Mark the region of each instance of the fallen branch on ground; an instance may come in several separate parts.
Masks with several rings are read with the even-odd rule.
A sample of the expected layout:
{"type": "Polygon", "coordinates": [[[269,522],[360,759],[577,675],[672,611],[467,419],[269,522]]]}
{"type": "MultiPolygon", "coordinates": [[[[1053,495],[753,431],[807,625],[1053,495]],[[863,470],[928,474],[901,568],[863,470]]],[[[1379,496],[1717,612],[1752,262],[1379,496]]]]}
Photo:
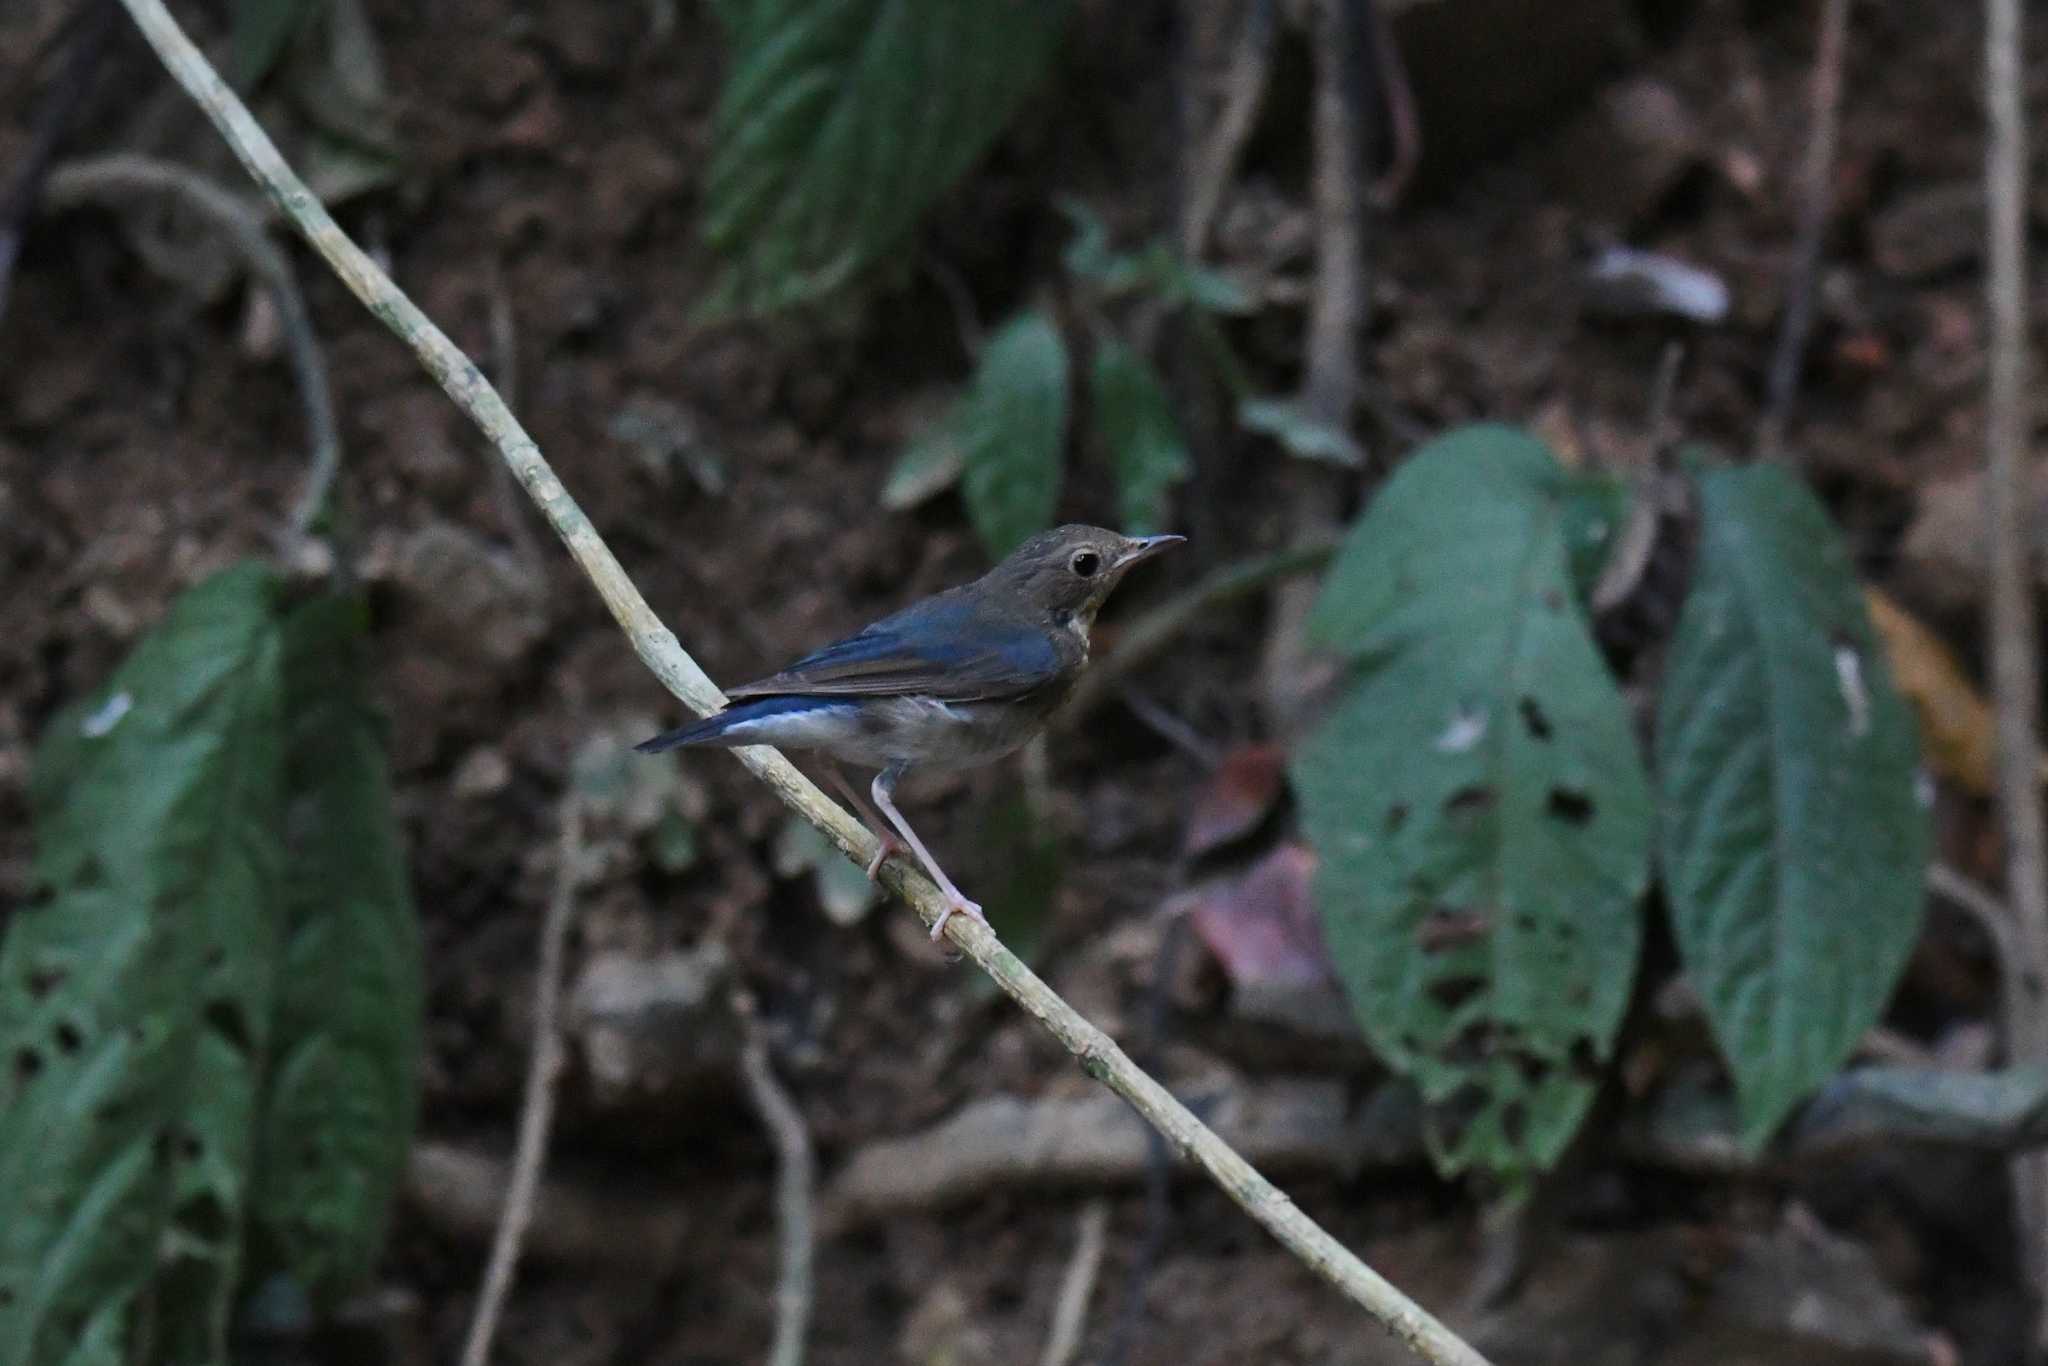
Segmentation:
{"type": "MultiPolygon", "coordinates": [[[[412,349],[429,372],[496,447],[600,594],[638,655],[660,681],[700,716],[721,708],[725,698],[655,614],[532,440],[471,360],[346,236],[158,0],[121,0],[166,67],[211,119],[250,172],[356,296],[412,349]]],[[[1485,1358],[1345,1248],[1135,1064],[1107,1035],[1077,1013],[1001,943],[982,922],[954,915],[946,928],[952,941],[1076,1057],[1084,1070],[1122,1096],[1291,1252],[1427,1361],[1478,1366],[1485,1358]]],[[[733,751],[743,764],[851,858],[865,865],[876,849],[871,835],[772,748],[752,747],[733,751]]],[[[937,923],[947,904],[929,878],[893,860],[882,867],[882,880],[929,924],[937,923]]]]}
{"type": "Polygon", "coordinates": [[[748,1002],[737,1006],[746,1039],[739,1059],[742,1080],[777,1153],[776,1203],[781,1266],[775,1295],[776,1321],[770,1366],[801,1366],[813,1299],[812,1255],[814,1222],[812,1209],[815,1162],[809,1133],[799,1110],[772,1070],[764,1033],[748,1002]]]}
{"type": "Polygon", "coordinates": [[[1076,1248],[1061,1285],[1047,1342],[1039,1366],[1069,1366],[1077,1353],[1086,1324],[1086,1311],[1100,1270],[1108,1220],[1108,1205],[1099,1197],[1086,1203],[1077,1221],[1076,1248]]]}

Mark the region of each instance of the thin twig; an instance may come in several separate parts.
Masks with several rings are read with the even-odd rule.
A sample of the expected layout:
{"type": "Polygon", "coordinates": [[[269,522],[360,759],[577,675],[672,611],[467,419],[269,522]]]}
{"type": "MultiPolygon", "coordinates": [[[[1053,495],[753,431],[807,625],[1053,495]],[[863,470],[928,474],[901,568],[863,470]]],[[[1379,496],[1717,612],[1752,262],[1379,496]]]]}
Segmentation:
{"type": "Polygon", "coordinates": [[[1126,678],[1161,655],[1191,628],[1201,625],[1217,609],[1245,597],[1277,581],[1321,570],[1335,554],[1338,542],[1334,536],[1230,564],[1211,572],[1186,592],[1141,617],[1124,630],[1114,648],[1084,673],[1060,719],[1061,725],[1073,725],[1115,694],[1126,678]]]}
{"type": "Polygon", "coordinates": [[[1163,739],[1207,769],[1215,769],[1222,761],[1222,749],[1206,738],[1190,724],[1133,684],[1126,682],[1119,690],[1118,696],[1132,716],[1163,739]]]}
{"type": "MultiPolygon", "coordinates": [[[[2020,0],[1987,0],[1985,80],[1989,130],[1986,166],[1990,348],[1986,424],[1991,585],[1990,604],[1993,698],[1998,720],[1999,802],[2007,843],[2007,880],[2021,960],[2019,988],[2009,1005],[2007,1050],[2010,1060],[2023,1066],[2048,1061],[2048,1012],[2042,1000],[2042,983],[2048,980],[2048,846],[2044,846],[2043,799],[2036,775],[2039,749],[2037,626],[2031,589],[2028,462],[2031,427],[2028,393],[2030,371],[2025,238],[2028,191],[2020,0]]],[[[2034,1357],[2048,1339],[2048,1160],[2034,1156],[2017,1159],[2013,1167],[2022,1252],[2036,1295],[2034,1357]]]]}
{"type": "Polygon", "coordinates": [[[1966,913],[1984,933],[1991,947],[2000,983],[2000,1008],[2010,1034],[2011,1012],[2023,989],[2020,958],[2011,913],[1992,893],[1947,864],[1936,862],[1927,869],[1927,886],[1937,896],[1966,913]]]}
{"type": "MultiPolygon", "coordinates": [[[[1158,1133],[1148,1128],[1144,1172],[1145,1216],[1142,1236],[1132,1258],[1121,1304],[1100,1359],[1103,1366],[1123,1366],[1136,1342],[1144,1312],[1145,1289],[1166,1246],[1172,1220],[1171,1157],[1158,1133]]],[[[1179,915],[1168,921],[1155,954],[1146,993],[1146,1006],[1138,1047],[1146,1062],[1152,1064],[1165,1044],[1170,1021],[1170,987],[1177,974],[1181,954],[1190,934],[1188,918],[1179,915]]]]}
{"type": "Polygon", "coordinates": [[[1645,436],[1649,458],[1645,464],[1660,469],[1674,438],[1671,419],[1679,380],[1687,351],[1682,341],[1674,339],[1667,342],[1661,353],[1652,384],[1645,423],[1645,436]]]}
{"type": "Polygon", "coordinates": [[[1070,1366],[1080,1346],[1086,1323],[1087,1309],[1098,1278],[1105,1245],[1109,1210],[1107,1202],[1099,1197],[1086,1202],[1077,1220],[1076,1246],[1062,1281],[1040,1366],[1070,1366]]]}
{"type": "MultiPolygon", "coordinates": [[[[350,289],[409,346],[454,401],[491,439],[598,591],[639,656],[662,684],[701,716],[721,708],[725,698],[651,609],[534,443],[470,359],[345,235],[158,0],[122,0],[166,67],[213,121],[240,159],[350,289]]],[[[1077,1058],[1084,1071],[1120,1094],[1279,1242],[1425,1360],[1474,1366],[1485,1358],[1359,1259],[1311,1219],[1001,944],[982,921],[954,915],[946,929],[953,942],[1077,1058]]],[[[734,750],[735,758],[863,867],[876,848],[872,836],[771,747],[734,750]]],[[[947,910],[943,896],[923,874],[896,860],[883,866],[883,879],[929,926],[947,910]]]]}
{"type": "Polygon", "coordinates": [[[1315,420],[1341,431],[1347,431],[1360,380],[1359,347],[1369,304],[1365,254],[1370,206],[1363,182],[1366,148],[1370,142],[1371,102],[1364,93],[1366,64],[1361,60],[1365,38],[1359,0],[1315,0],[1313,16],[1315,58],[1312,197],[1316,252],[1315,287],[1310,300],[1301,404],[1315,420]]]}
{"type": "Polygon", "coordinates": [[[1795,250],[1787,272],[1785,311],[1767,378],[1765,410],[1759,424],[1757,449],[1759,459],[1780,458],[1811,327],[1816,278],[1832,199],[1849,0],[1823,0],[1811,90],[1811,131],[1804,165],[1795,250]]]}
{"type": "Polygon", "coordinates": [[[535,991],[532,1050],[511,1170],[500,1220],[461,1358],[462,1366],[485,1366],[536,1203],[551,1130],[556,1084],[565,1059],[558,1017],[566,945],[584,846],[584,803],[573,789],[562,798],[555,884],[542,927],[535,991]]]}
{"type": "Polygon", "coordinates": [[[1190,181],[1181,227],[1181,250],[1189,261],[1202,259],[1225,191],[1235,172],[1269,83],[1276,29],[1275,0],[1247,0],[1244,18],[1233,49],[1226,78],[1223,105],[1190,170],[1190,181]]]}
{"type": "Polygon", "coordinates": [[[764,1032],[748,1002],[737,1007],[745,1038],[740,1057],[741,1073],[752,1102],[777,1152],[776,1202],[781,1260],[775,1296],[776,1318],[770,1366],[801,1366],[813,1299],[813,1274],[815,1161],[810,1137],[801,1112],[773,1073],[764,1032]]]}
{"type": "Polygon", "coordinates": [[[82,8],[74,14],[75,30],[68,35],[70,51],[36,119],[30,143],[0,194],[0,317],[4,317],[16,261],[49,169],[84,101],[93,74],[107,46],[119,10],[112,0],[82,0],[82,8]]]}
{"type": "MultiPolygon", "coordinates": [[[[519,405],[519,363],[516,320],[500,263],[494,259],[488,264],[487,313],[491,344],[493,378],[508,409],[516,410],[519,405]]],[[[527,512],[508,467],[500,459],[489,462],[496,507],[519,564],[529,580],[537,584],[543,572],[539,546],[526,520],[527,512]]]]}
{"type": "Polygon", "coordinates": [[[287,254],[267,236],[262,217],[242,199],[186,167],[138,155],[118,154],[64,163],[52,171],[44,195],[44,206],[55,211],[87,204],[120,203],[149,195],[174,195],[216,227],[273,296],[297,383],[311,451],[304,487],[294,507],[289,529],[293,538],[303,538],[326,505],[340,467],[341,442],[325,359],[287,254]]]}
{"type": "Polygon", "coordinates": [[[1362,0],[1378,92],[1388,123],[1389,159],[1373,186],[1373,203],[1377,209],[1388,210],[1399,203],[1421,162],[1422,134],[1417,106],[1402,54],[1383,0],[1362,0]]]}
{"type": "Polygon", "coordinates": [[[979,357],[982,349],[985,329],[971,292],[957,270],[936,254],[926,253],[920,257],[920,264],[942,293],[954,318],[957,337],[965,357],[971,361],[979,357]]]}

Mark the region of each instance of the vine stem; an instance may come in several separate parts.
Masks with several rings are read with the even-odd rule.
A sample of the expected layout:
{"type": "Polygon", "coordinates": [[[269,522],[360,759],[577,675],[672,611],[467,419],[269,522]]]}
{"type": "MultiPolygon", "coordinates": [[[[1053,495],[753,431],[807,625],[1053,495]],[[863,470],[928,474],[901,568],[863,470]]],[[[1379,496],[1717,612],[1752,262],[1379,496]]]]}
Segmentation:
{"type": "MultiPolygon", "coordinates": [[[[476,366],[342,231],[159,0],[121,0],[167,69],[212,121],[252,176],[363,304],[412,349],[425,368],[493,444],[594,586],[642,660],[667,688],[700,716],[723,706],[723,695],[655,614],[532,440],[476,366]]],[[[1113,1089],[1300,1261],[1360,1306],[1423,1360],[1442,1366],[1486,1366],[1482,1356],[1331,1236],[1041,980],[979,921],[953,915],[946,930],[953,942],[1066,1048],[1088,1074],[1113,1089]]],[[[864,863],[875,849],[866,829],[770,747],[734,750],[743,764],[851,858],[864,863]]],[[[929,926],[946,907],[936,887],[921,874],[893,860],[883,866],[883,879],[929,926]]]]}
{"type": "MultiPolygon", "coordinates": [[[[1998,723],[1998,796],[2006,838],[2007,890],[2021,963],[2017,993],[2005,1002],[2008,1063],[2039,1066],[2048,1056],[2048,1000],[2043,997],[2043,976],[2048,973],[2048,832],[2038,776],[2040,675],[2031,563],[2030,493],[2031,377],[2026,246],[2028,175],[2022,9],[2019,0],[1987,0],[1985,34],[1987,256],[1988,370],[1985,429],[1991,582],[1989,617],[1993,694],[1998,723]]],[[[2031,1359],[2040,1362],[2048,1350],[2048,1159],[2030,1154],[2014,1162],[2016,1222],[2023,1260],[2036,1294],[2031,1359]]]]}

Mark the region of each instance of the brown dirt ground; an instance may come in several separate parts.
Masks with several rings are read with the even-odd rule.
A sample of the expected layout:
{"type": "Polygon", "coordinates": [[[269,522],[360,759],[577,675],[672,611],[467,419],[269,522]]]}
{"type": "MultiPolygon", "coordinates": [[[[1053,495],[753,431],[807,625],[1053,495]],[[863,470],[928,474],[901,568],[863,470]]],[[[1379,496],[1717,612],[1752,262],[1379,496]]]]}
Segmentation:
{"type": "MultiPolygon", "coordinates": [[[[694,235],[720,61],[709,15],[687,5],[665,43],[646,42],[647,8],[545,0],[514,22],[474,6],[373,4],[410,158],[402,185],[343,214],[461,346],[487,357],[493,266],[517,319],[521,415],[650,600],[715,677],[755,676],[813,642],[980,570],[980,553],[950,498],[898,515],[874,506],[896,448],[964,365],[945,294],[924,269],[833,330],[694,322],[710,267],[694,235]],[[649,397],[679,404],[730,468],[720,497],[648,471],[609,431],[622,404],[649,397]]],[[[1580,309],[1575,262],[1602,232],[1714,267],[1735,291],[1733,321],[1690,341],[1673,414],[1695,436],[1746,445],[1778,312],[1811,49],[1807,9],[1708,0],[1606,81],[1526,129],[1492,160],[1439,171],[1378,244],[1371,360],[1392,405],[1426,428],[1480,416],[1529,422],[1587,459],[1633,462],[1665,324],[1600,320],[1580,309]],[[1674,96],[1701,149],[1672,177],[1609,158],[1603,99],[1629,80],[1674,96]]],[[[45,220],[30,240],[3,330],[0,372],[0,904],[27,885],[24,786],[30,742],[53,709],[103,676],[176,591],[239,554],[265,553],[298,485],[303,437],[288,369],[242,349],[240,298],[197,307],[137,263],[104,213],[45,220]]],[[[549,880],[554,804],[583,735],[675,713],[564,557],[543,541],[539,598],[493,605],[488,629],[437,613],[415,582],[372,569],[379,670],[428,951],[430,1014],[423,1134],[507,1145],[524,1063],[534,943],[549,880]]],[[[1906,275],[1878,259],[1893,214],[1927,187],[1970,183],[1980,170],[1976,19],[1969,6],[1859,5],[1828,264],[1797,436],[1868,563],[1882,572],[1919,480],[1969,467],[1979,444],[1979,254],[1968,214],[1906,275]]],[[[685,765],[705,790],[704,858],[681,876],[628,868],[590,891],[578,949],[682,947],[723,935],[763,1002],[828,1172],[860,1142],[929,1124],[977,1093],[1072,1085],[1059,1051],[929,951],[892,908],[847,931],[826,924],[804,883],[776,879],[766,856],[779,812],[733,763],[713,755],[685,765]]],[[[609,1271],[534,1264],[520,1279],[503,1336],[508,1362],[747,1362],[763,1355],[775,1251],[768,1153],[738,1096],[714,1091],[648,1114],[600,1114],[572,1075],[556,1147],[557,1169],[685,1209],[690,1234],[673,1256],[609,1271]]],[[[1163,189],[1126,169],[1166,162],[1164,62],[1141,60],[1159,27],[1094,9],[1051,94],[937,215],[916,250],[965,282],[983,319],[998,318],[1047,274],[1065,231],[1050,194],[1076,192],[1134,230],[1159,224],[1163,189]]],[[[1081,1195],[1008,1195],[855,1233],[821,1246],[814,1363],[1036,1360],[1081,1195]]],[[[1053,747],[1071,845],[1044,964],[1121,1030],[1137,1017],[1142,972],[1090,964],[1105,935],[1145,917],[1171,883],[1177,826],[1200,767],[1167,743],[1108,715],[1053,747]]],[[[501,549],[510,542],[481,446],[414,364],[323,272],[302,272],[334,374],[366,564],[392,563],[421,529],[446,523],[501,549]]],[[[1377,1338],[1207,1188],[1180,1186],[1132,1363],[1387,1360],[1377,1338]]],[[[1984,1360],[2000,1359],[2013,1322],[2008,1258],[1994,1229],[1943,1230],[1908,1212],[1910,1252],[1885,1262],[1916,1309],[1984,1360]]],[[[408,1294],[399,1357],[447,1361],[460,1338],[484,1249],[439,1235],[406,1210],[381,1279],[408,1294]]],[[[1238,489],[1228,506],[1187,511],[1206,538],[1131,595],[1156,600],[1211,565],[1286,538],[1267,447],[1211,442],[1203,485],[1238,489]]],[[[1259,609],[1222,618],[1149,677],[1154,694],[1218,739],[1251,734],[1259,609]]],[[[1439,1226],[1468,1250],[1473,1236],[1456,1195],[1417,1170],[1399,1179],[1301,1181],[1294,1194],[1348,1242],[1398,1256],[1400,1233],[1439,1226]]],[[[1606,1226],[1743,1217],[1728,1192],[1606,1166],[1588,1180],[1606,1226]]],[[[977,817],[1015,778],[1007,769],[923,788],[917,819],[968,888],[1001,882],[974,839],[977,817]]],[[[1101,1349],[1147,1221],[1141,1195],[1119,1190],[1088,1352],[1101,1349]]],[[[1277,113],[1257,145],[1248,195],[1300,211],[1299,126],[1277,113]]],[[[1286,312],[1242,327],[1239,340],[1276,389],[1292,378],[1299,319],[1286,312]]],[[[124,128],[109,92],[162,80],[125,33],[79,147],[124,128]]],[[[1865,1188],[1804,1195],[1873,1240],[1865,1188]]],[[[1100,474],[1071,479],[1063,513],[1109,516],[1100,474]]],[[[0,135],[0,164],[20,148],[29,116],[19,96],[0,135]]],[[[1417,1287],[1432,1304],[1458,1299],[1464,1264],[1417,1287]]],[[[1996,1169],[1975,1163],[1956,1177],[1971,1192],[1997,1191],[1996,1169]]],[[[166,144],[214,156],[187,118],[166,144]]]]}

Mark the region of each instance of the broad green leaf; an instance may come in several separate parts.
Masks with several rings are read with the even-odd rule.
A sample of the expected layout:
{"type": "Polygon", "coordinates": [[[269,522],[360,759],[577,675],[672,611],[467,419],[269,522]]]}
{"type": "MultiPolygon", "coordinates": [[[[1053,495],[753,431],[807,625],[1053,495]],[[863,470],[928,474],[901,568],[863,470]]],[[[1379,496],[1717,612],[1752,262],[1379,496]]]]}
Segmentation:
{"type": "Polygon", "coordinates": [[[886,480],[880,496],[882,507],[898,511],[917,506],[956,484],[962,473],[964,458],[957,428],[957,409],[955,415],[937,423],[905,449],[886,480]]]}
{"type": "Polygon", "coordinates": [[[988,343],[969,392],[952,418],[963,453],[963,491],[970,518],[990,552],[998,558],[1050,524],[1058,502],[1068,405],[1066,349],[1056,326],[1043,312],[1031,311],[1010,322],[988,343]]]}
{"type": "Polygon", "coordinates": [[[1292,399],[1246,399],[1239,405],[1239,420],[1246,429],[1271,438],[1293,455],[1351,468],[1363,467],[1365,453],[1348,433],[1312,417],[1292,399]]]}
{"type": "Polygon", "coordinates": [[[1445,1172],[1476,1166],[1515,1179],[1555,1161],[1585,1115],[1622,1016],[1636,968],[1651,835],[1648,796],[1627,707],[1596,649],[1571,584],[1566,528],[1574,483],[1537,441],[1504,427],[1470,427],[1420,449],[1384,486],[1343,547],[1308,622],[1312,640],[1354,661],[1352,689],[1290,765],[1306,833],[1324,863],[1316,878],[1317,903],[1334,963],[1364,1029],[1388,1062],[1417,1082],[1431,1108],[1431,1147],[1445,1172]]]}
{"type": "Polygon", "coordinates": [[[360,1285],[379,1249],[412,1136],[416,1105],[416,1068],[424,1005],[419,930],[409,890],[380,722],[367,697],[363,605],[353,597],[329,595],[299,605],[285,623],[285,681],[289,710],[286,758],[290,862],[283,955],[268,1079],[263,1098],[251,1227],[262,1256],[328,1304],[360,1285]]]}
{"type": "Polygon", "coordinates": [[[281,658],[273,579],[255,565],[226,570],[185,594],[103,688],[56,718],[42,741],[31,786],[42,901],[14,915],[0,954],[0,1144],[0,1364],[122,1360],[135,1296],[156,1276],[156,1355],[181,1362],[221,1362],[241,1240],[256,1072],[268,1042],[277,958],[276,908],[283,879],[281,658]]]}
{"type": "Polygon", "coordinates": [[[1773,465],[1709,472],[1698,478],[1703,528],[1694,581],[1665,667],[1657,739],[1664,883],[1681,955],[1736,1079],[1745,1143],[1761,1146],[1791,1107],[1834,1073],[1882,1009],[1918,933],[1930,836],[1927,811],[1916,795],[1916,731],[1873,629],[1847,552],[1823,507],[1798,480],[1773,465]]]}
{"type": "Polygon", "coordinates": [[[921,213],[984,153],[1046,66],[1067,14],[1066,0],[1034,0],[1030,4],[962,3],[957,0],[759,0],[751,5],[722,4],[732,59],[717,113],[716,146],[705,186],[705,236],[726,263],[712,308],[758,315],[819,298],[841,287],[897,244],[921,213]]]}
{"type": "Polygon", "coordinates": [[[1162,525],[1168,492],[1191,473],[1191,460],[1173,417],[1165,390],[1148,364],[1137,352],[1116,338],[1108,338],[1098,347],[1092,377],[1092,405],[1102,440],[1110,453],[1118,484],[1120,514],[1124,530],[1132,534],[1150,534],[1162,525]]]}

